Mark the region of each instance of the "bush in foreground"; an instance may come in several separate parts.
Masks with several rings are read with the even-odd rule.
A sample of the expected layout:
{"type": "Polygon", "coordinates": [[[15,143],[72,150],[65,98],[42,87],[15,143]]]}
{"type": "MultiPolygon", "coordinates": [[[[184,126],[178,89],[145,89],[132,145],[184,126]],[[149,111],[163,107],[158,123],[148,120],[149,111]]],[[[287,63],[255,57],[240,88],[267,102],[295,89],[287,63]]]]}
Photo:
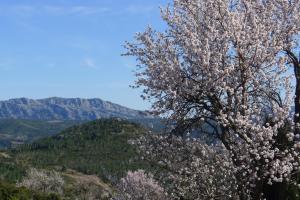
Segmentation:
{"type": "Polygon", "coordinates": [[[115,198],[115,200],[158,200],[167,199],[166,195],[164,193],[164,189],[154,180],[152,175],[150,174],[146,174],[144,170],[140,170],[133,172],[129,171],[126,177],[121,179],[121,180],[118,186],[118,194],[115,198]]]}
{"type": "Polygon", "coordinates": [[[52,171],[38,170],[34,168],[32,168],[27,171],[27,175],[20,183],[16,184],[21,187],[25,187],[35,191],[40,191],[47,194],[54,193],[61,194],[63,193],[63,189],[64,181],[60,174],[56,171],[52,171]]]}

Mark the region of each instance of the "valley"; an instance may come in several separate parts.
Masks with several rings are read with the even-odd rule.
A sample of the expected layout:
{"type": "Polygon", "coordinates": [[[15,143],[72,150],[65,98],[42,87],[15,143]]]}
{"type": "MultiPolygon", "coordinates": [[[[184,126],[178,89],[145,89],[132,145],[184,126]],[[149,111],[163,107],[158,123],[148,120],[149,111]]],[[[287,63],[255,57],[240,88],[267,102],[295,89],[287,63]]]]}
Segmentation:
{"type": "Polygon", "coordinates": [[[163,122],[158,118],[152,116],[145,112],[131,109],[109,102],[104,101],[100,99],[58,98],[57,97],[38,100],[35,100],[23,98],[4,101],[0,101],[0,149],[14,148],[26,143],[31,143],[39,139],[57,134],[65,129],[74,125],[78,125],[90,121],[103,118],[119,118],[138,123],[146,127],[158,132],[164,129],[163,122]]]}
{"type": "MultiPolygon", "coordinates": [[[[43,100],[53,115],[48,114],[44,115],[36,106],[36,101],[22,99],[16,100],[11,100],[0,103],[0,107],[4,105],[12,110],[5,113],[12,113],[4,118],[0,117],[0,198],[4,195],[1,191],[10,191],[11,197],[28,199],[33,198],[45,198],[72,199],[79,197],[79,199],[86,199],[88,195],[93,194],[95,199],[108,199],[114,195],[114,188],[121,178],[125,176],[128,171],[134,171],[139,169],[156,170],[156,166],[140,159],[136,148],[129,143],[130,141],[146,134],[150,131],[159,132],[163,130],[164,126],[162,120],[151,116],[140,111],[133,111],[127,108],[118,108],[119,112],[114,111],[111,117],[105,114],[99,119],[90,118],[91,115],[76,115],[62,114],[62,109],[51,110],[50,108],[57,106],[58,99],[54,99],[43,100]],[[33,169],[42,170],[40,173],[44,173],[54,171],[60,174],[64,181],[63,189],[63,193],[52,196],[47,193],[15,187],[28,175],[28,171],[33,169]],[[24,117],[26,112],[31,114],[24,117]]],[[[64,100],[59,98],[60,106],[71,107],[79,113],[83,113],[82,109],[89,109],[82,103],[90,100],[81,100],[75,99],[63,101],[64,100]]],[[[98,108],[92,108],[99,111],[101,107],[103,113],[107,113],[112,112],[112,108],[97,104],[98,108]]]]}

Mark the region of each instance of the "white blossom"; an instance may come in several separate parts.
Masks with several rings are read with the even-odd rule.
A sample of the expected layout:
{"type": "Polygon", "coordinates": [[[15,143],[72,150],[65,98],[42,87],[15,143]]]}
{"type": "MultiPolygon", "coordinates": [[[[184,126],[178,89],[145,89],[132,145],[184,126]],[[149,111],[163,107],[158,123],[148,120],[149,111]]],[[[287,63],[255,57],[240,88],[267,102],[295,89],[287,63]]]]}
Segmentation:
{"type": "Polygon", "coordinates": [[[300,93],[294,97],[293,76],[288,69],[294,66],[296,78],[300,84],[300,71],[297,75],[298,58],[295,52],[299,44],[300,22],[300,0],[269,0],[263,1],[253,0],[174,0],[174,4],[161,11],[163,18],[169,26],[165,32],[161,33],[149,28],[143,33],[136,34],[136,42],[127,43],[128,55],[136,56],[139,65],[136,85],[144,87],[144,97],[153,101],[153,111],[169,118],[171,122],[177,122],[179,132],[195,126],[200,127],[204,122],[210,126],[211,131],[223,144],[229,152],[236,169],[235,176],[239,184],[241,195],[245,194],[255,198],[261,198],[262,191],[260,186],[266,183],[273,185],[277,182],[296,183],[294,174],[299,173],[299,144],[296,137],[300,133],[300,129],[297,125],[300,120],[298,113],[291,119],[291,108],[294,98],[300,97],[300,93]]]}

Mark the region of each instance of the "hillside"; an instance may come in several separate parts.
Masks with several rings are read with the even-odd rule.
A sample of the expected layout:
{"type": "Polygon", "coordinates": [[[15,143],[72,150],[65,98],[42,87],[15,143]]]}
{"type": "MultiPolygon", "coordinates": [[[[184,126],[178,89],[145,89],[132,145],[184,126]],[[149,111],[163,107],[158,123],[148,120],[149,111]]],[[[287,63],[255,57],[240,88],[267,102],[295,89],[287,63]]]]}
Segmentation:
{"type": "Polygon", "coordinates": [[[8,119],[0,119],[0,149],[7,148],[15,147],[22,144],[27,143],[34,141],[38,139],[56,134],[67,128],[83,122],[78,121],[50,121],[30,120],[8,119]]]}
{"type": "Polygon", "coordinates": [[[145,163],[136,160],[137,156],[135,148],[128,143],[128,140],[135,138],[147,132],[146,129],[138,125],[123,120],[115,119],[101,119],[81,125],[72,127],[54,136],[36,141],[32,144],[27,144],[13,150],[7,152],[11,158],[2,158],[0,169],[8,171],[5,177],[14,177],[16,180],[24,170],[23,169],[31,166],[39,168],[71,169],[76,170],[85,174],[96,174],[103,180],[109,182],[116,182],[127,171],[147,167],[145,163]],[[10,165],[13,161],[16,165],[10,165]]]}
{"type": "Polygon", "coordinates": [[[123,106],[99,99],[63,98],[54,97],[50,98],[36,100],[24,98],[15,99],[11,99],[6,101],[0,101],[0,118],[5,119],[19,119],[42,120],[77,120],[88,121],[103,118],[117,117],[125,119],[140,118],[152,118],[150,115],[144,112],[127,108],[123,106]]]}
{"type": "Polygon", "coordinates": [[[109,102],[99,99],[59,98],[55,97],[45,99],[35,100],[23,98],[0,101],[0,149],[13,148],[25,143],[30,143],[39,139],[56,134],[70,126],[93,120],[113,117],[125,119],[141,124],[146,127],[160,132],[164,127],[161,120],[158,118],[153,117],[145,112],[134,110],[109,102]]]}
{"type": "MultiPolygon", "coordinates": [[[[68,121],[59,120],[43,121],[39,120],[9,119],[0,119],[0,149],[14,148],[20,145],[27,143],[31,143],[39,139],[54,135],[64,130],[65,129],[74,125],[78,125],[84,123],[84,121],[74,121],[66,120],[68,121]]],[[[129,119],[129,121],[140,124],[145,127],[153,130],[156,132],[162,131],[165,128],[161,120],[157,118],[138,118],[136,119],[129,119]]]]}
{"type": "Polygon", "coordinates": [[[50,194],[51,195],[44,194],[34,191],[32,191],[23,187],[20,188],[15,186],[15,185],[2,182],[0,182],[0,199],[3,200],[58,200],[60,199],[58,195],[50,194]]]}

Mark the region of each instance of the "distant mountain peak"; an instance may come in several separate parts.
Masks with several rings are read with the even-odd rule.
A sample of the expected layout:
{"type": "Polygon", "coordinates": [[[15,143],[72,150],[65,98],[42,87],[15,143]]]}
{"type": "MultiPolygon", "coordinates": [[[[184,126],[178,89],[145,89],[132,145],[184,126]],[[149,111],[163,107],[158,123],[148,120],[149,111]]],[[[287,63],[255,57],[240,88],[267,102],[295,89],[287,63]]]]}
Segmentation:
{"type": "Polygon", "coordinates": [[[71,98],[51,97],[43,99],[32,99],[21,97],[23,98],[17,98],[4,101],[0,101],[0,118],[26,119],[39,120],[93,120],[103,118],[117,117],[125,119],[142,118],[154,118],[146,112],[132,109],[107,101],[97,98],[85,99],[87,98],[71,98]]]}

